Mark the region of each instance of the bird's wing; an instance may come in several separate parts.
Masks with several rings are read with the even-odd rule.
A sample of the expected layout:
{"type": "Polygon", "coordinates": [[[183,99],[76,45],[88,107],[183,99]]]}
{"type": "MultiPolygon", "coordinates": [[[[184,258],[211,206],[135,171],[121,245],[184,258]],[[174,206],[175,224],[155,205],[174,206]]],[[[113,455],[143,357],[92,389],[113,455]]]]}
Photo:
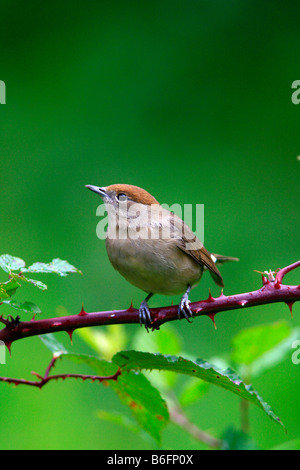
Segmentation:
{"type": "Polygon", "coordinates": [[[205,266],[209,270],[212,277],[216,284],[222,287],[224,286],[223,280],[221,275],[217,267],[210,254],[203,245],[201,241],[197,238],[190,228],[180,219],[174,215],[173,220],[174,228],[174,232],[176,243],[179,249],[184,252],[191,257],[198,263],[205,266]]]}

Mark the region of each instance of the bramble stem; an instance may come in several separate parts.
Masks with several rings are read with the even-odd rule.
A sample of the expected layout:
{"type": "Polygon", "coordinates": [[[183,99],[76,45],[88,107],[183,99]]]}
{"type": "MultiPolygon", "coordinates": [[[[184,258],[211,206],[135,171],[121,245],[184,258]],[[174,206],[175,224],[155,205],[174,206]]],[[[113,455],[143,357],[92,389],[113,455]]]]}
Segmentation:
{"type": "Polygon", "coordinates": [[[65,379],[69,378],[73,378],[85,380],[97,381],[101,382],[109,380],[117,380],[117,378],[121,373],[120,369],[114,374],[110,376],[82,375],[84,374],[63,374],[49,375],[50,371],[54,366],[57,360],[61,356],[56,356],[54,355],[50,363],[45,372],[44,377],[35,372],[31,373],[40,380],[33,381],[29,380],[12,378],[4,377],[0,377],[0,381],[16,385],[23,385],[32,386],[36,387],[40,389],[45,385],[52,380],[65,379]]]}
{"type": "MultiPolygon", "coordinates": [[[[65,331],[71,336],[74,330],[78,328],[107,325],[112,324],[127,324],[134,323],[139,324],[139,311],[131,306],[128,309],[87,313],[82,307],[80,314],[61,317],[37,320],[15,322],[7,320],[0,316],[0,320],[5,326],[0,332],[0,341],[3,341],[10,351],[12,342],[28,337],[61,331],[65,331]]],[[[214,298],[210,295],[206,300],[191,303],[190,308],[194,316],[208,315],[214,322],[214,316],[218,313],[238,309],[243,309],[266,304],[281,302],[286,302],[291,311],[293,303],[300,300],[300,286],[286,285],[282,284],[282,280],[287,273],[300,266],[300,260],[291,265],[279,270],[275,278],[270,274],[269,278],[263,275],[263,285],[260,289],[250,292],[226,296],[222,293],[218,298],[214,298]]],[[[158,329],[164,322],[178,320],[178,307],[173,305],[168,307],[154,308],[150,309],[152,320],[152,330],[158,329]]]]}

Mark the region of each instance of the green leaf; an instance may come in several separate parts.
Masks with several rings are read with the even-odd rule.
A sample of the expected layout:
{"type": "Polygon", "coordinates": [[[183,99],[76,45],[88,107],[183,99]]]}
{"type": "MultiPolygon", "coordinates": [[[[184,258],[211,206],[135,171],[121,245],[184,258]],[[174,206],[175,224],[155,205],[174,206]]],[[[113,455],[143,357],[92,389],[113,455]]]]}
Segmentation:
{"type": "Polygon", "coordinates": [[[20,287],[20,284],[13,278],[8,281],[4,282],[0,282],[0,299],[7,299],[14,295],[18,287],[20,287]]]}
{"type": "MultiPolygon", "coordinates": [[[[129,407],[135,418],[142,427],[159,443],[161,439],[161,434],[163,427],[167,424],[169,417],[165,401],[161,397],[157,389],[153,387],[146,377],[143,374],[130,371],[121,374],[116,381],[107,381],[107,384],[116,392],[122,403],[129,407]]],[[[84,363],[89,365],[96,371],[98,375],[113,375],[117,370],[117,366],[113,363],[102,360],[95,357],[81,354],[74,354],[68,353],[63,356],[77,363],[84,363]]]]}
{"type": "Polygon", "coordinates": [[[44,291],[48,289],[48,286],[42,282],[40,281],[35,280],[26,278],[25,276],[21,276],[21,279],[24,281],[34,285],[34,286],[39,288],[40,290],[44,291]]]}
{"type": "Polygon", "coordinates": [[[205,381],[230,391],[254,404],[266,412],[269,417],[282,425],[281,421],[274,413],[269,405],[263,401],[261,397],[253,390],[251,385],[247,385],[239,378],[235,372],[229,369],[222,372],[214,368],[214,366],[205,361],[199,359],[195,361],[188,360],[181,357],[169,356],[164,356],[160,354],[153,354],[135,351],[123,351],[118,353],[113,357],[113,361],[123,370],[141,370],[145,369],[152,370],[166,370],[199,378],[205,381]]]}
{"type": "Polygon", "coordinates": [[[11,273],[12,278],[16,280],[26,282],[31,284],[43,291],[47,290],[48,289],[47,285],[40,281],[35,280],[27,278],[22,273],[22,275],[11,273]]]}
{"type": "Polygon", "coordinates": [[[39,307],[33,303],[31,302],[22,302],[22,303],[12,300],[3,300],[2,303],[5,304],[9,305],[12,307],[17,310],[20,310],[26,313],[37,314],[41,313],[41,311],[39,307]]]}
{"type": "Polygon", "coordinates": [[[38,262],[27,268],[25,267],[25,263],[22,259],[5,254],[0,256],[0,268],[9,273],[11,278],[8,282],[0,283],[0,299],[7,299],[13,295],[18,287],[20,287],[19,281],[23,281],[31,284],[43,291],[47,289],[47,285],[40,281],[28,278],[22,274],[27,272],[46,273],[56,273],[61,276],[65,276],[71,273],[83,273],[66,261],[57,258],[47,264],[38,262]],[[18,274],[13,271],[19,271],[18,274]]]}
{"type": "Polygon", "coordinates": [[[43,282],[31,279],[28,278],[23,275],[18,278],[23,281],[31,284],[43,291],[47,290],[48,288],[49,287],[45,284],[43,282]]]}
{"type": "Polygon", "coordinates": [[[289,336],[291,332],[289,325],[285,322],[278,322],[271,324],[257,326],[243,330],[235,336],[232,342],[233,351],[231,355],[231,360],[237,364],[250,365],[265,353],[273,348],[289,336]]]}
{"type": "Polygon", "coordinates": [[[1,268],[6,272],[10,273],[12,271],[19,271],[20,269],[25,267],[25,263],[22,259],[6,254],[0,256],[0,268],[1,268]]]}
{"type": "MultiPolygon", "coordinates": [[[[160,335],[150,335],[145,331],[141,332],[139,331],[135,336],[133,342],[133,348],[136,350],[154,353],[171,354],[176,355],[180,353],[182,344],[177,331],[171,325],[165,325],[164,329],[160,330],[160,335]]],[[[170,372],[164,372],[150,371],[152,372],[146,375],[152,384],[167,393],[171,389],[173,389],[178,378],[176,375],[170,372]]]]}
{"type": "MultiPolygon", "coordinates": [[[[121,402],[127,406],[139,424],[159,443],[161,439],[162,430],[169,420],[169,416],[166,404],[160,395],[157,389],[153,387],[149,381],[143,374],[132,371],[126,371],[120,375],[116,381],[110,379],[105,383],[112,388],[118,396],[121,402]]],[[[113,375],[118,369],[117,365],[90,355],[70,353],[61,345],[57,341],[53,335],[45,335],[40,338],[50,350],[55,354],[68,359],[77,364],[85,364],[89,366],[100,376],[106,376],[113,375]]]]}
{"type": "Polygon", "coordinates": [[[48,273],[55,273],[61,276],[65,276],[71,273],[77,273],[82,274],[82,272],[76,268],[66,261],[58,258],[51,260],[51,262],[47,264],[48,263],[37,262],[27,268],[21,268],[21,272],[48,273]]]}

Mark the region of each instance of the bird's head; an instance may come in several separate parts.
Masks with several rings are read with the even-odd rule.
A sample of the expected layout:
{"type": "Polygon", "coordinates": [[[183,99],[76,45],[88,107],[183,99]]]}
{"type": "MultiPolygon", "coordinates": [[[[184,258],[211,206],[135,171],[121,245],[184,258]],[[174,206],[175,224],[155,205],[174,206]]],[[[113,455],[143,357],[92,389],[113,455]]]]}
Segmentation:
{"type": "Polygon", "coordinates": [[[109,217],[117,213],[119,217],[129,218],[138,216],[136,214],[148,213],[149,207],[153,205],[159,205],[158,201],[150,194],[145,190],[136,186],[125,184],[113,184],[113,185],[102,187],[90,185],[86,185],[87,188],[99,195],[105,204],[109,217]]]}
{"type": "Polygon", "coordinates": [[[158,201],[150,194],[145,190],[136,186],[131,185],[127,184],[115,184],[105,187],[101,187],[90,185],[86,185],[86,187],[100,196],[103,200],[105,204],[112,204],[115,206],[121,206],[125,203],[129,205],[137,203],[147,205],[158,204],[158,201]]]}

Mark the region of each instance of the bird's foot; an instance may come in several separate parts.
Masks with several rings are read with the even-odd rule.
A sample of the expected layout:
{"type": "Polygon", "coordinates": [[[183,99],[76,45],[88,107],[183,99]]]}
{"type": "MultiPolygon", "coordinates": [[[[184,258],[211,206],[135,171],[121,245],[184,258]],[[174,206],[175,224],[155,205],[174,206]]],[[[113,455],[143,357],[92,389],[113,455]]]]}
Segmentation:
{"type": "Polygon", "coordinates": [[[182,297],[178,307],[178,318],[181,319],[182,315],[187,321],[191,323],[191,319],[193,318],[193,314],[189,306],[190,302],[188,297],[191,289],[191,286],[188,286],[188,288],[184,295],[182,297]]]}
{"type": "Polygon", "coordinates": [[[146,298],[147,299],[143,300],[139,308],[139,321],[141,326],[144,325],[147,331],[148,333],[149,331],[149,330],[152,326],[152,320],[151,315],[147,301],[149,300],[152,295],[153,294],[149,294],[146,298]]]}

